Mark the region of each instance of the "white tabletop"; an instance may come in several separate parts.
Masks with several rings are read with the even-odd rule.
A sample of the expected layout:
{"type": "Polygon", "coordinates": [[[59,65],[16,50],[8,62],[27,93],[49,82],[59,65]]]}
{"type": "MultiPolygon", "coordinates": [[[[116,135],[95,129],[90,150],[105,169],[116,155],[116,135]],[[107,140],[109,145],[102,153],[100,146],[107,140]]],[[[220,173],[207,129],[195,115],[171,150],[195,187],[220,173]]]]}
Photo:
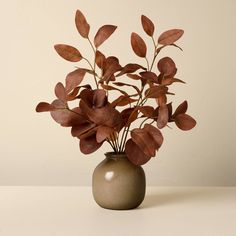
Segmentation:
{"type": "Polygon", "coordinates": [[[154,235],[167,236],[236,236],[236,187],[149,187],[144,202],[138,209],[127,211],[116,211],[103,209],[96,205],[93,199],[90,187],[0,187],[0,236],[91,236],[97,235],[100,236],[150,236],[154,235]]]}

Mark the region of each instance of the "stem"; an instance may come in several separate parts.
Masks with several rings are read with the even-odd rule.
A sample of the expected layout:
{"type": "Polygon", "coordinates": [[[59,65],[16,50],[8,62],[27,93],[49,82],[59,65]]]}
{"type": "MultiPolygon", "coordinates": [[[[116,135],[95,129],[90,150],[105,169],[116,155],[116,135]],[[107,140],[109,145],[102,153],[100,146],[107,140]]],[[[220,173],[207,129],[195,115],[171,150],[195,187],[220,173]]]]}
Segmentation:
{"type": "Polygon", "coordinates": [[[87,38],[92,49],[94,53],[95,55],[96,53],[96,51],[90,39],[88,38],[90,37],[87,38]]]}
{"type": "Polygon", "coordinates": [[[92,70],[94,74],[93,73],[94,77],[94,79],[97,89],[98,87],[98,83],[96,77],[96,75],[95,66],[92,66],[92,65],[88,59],[83,57],[84,60],[88,63],[91,68],[91,70],[92,70]]]}
{"type": "Polygon", "coordinates": [[[111,142],[107,139],[106,141],[108,142],[114,151],[115,152],[117,151],[115,149],[111,142]]]}
{"type": "Polygon", "coordinates": [[[146,56],[145,58],[147,65],[147,69],[149,72],[149,62],[146,56]]]}
{"type": "Polygon", "coordinates": [[[141,128],[145,121],[146,121],[151,118],[148,117],[144,119],[140,125],[139,128],[141,128]]]}

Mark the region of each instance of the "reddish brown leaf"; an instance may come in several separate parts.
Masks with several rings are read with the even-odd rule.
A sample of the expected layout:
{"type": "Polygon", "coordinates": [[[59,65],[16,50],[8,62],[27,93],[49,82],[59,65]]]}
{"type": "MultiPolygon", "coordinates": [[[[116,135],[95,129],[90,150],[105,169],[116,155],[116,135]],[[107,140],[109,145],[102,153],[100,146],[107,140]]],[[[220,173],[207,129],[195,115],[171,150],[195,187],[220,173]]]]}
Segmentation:
{"type": "Polygon", "coordinates": [[[136,80],[140,80],[143,78],[141,77],[140,76],[135,74],[131,74],[127,73],[127,76],[132,79],[136,80]]]}
{"type": "Polygon", "coordinates": [[[112,33],[116,30],[117,26],[111,25],[105,25],[100,28],[99,29],[95,36],[94,41],[95,47],[97,48],[106,40],[110,37],[112,33]]]}
{"type": "Polygon", "coordinates": [[[77,62],[81,60],[83,58],[80,52],[74,47],[68,45],[62,44],[58,44],[54,46],[55,49],[60,56],[66,60],[70,61],[71,62],[77,62]]]}
{"type": "Polygon", "coordinates": [[[160,129],[166,126],[169,119],[169,115],[168,117],[169,114],[168,109],[166,104],[163,104],[163,105],[159,107],[158,117],[157,122],[157,127],[160,129]]]}
{"type": "Polygon", "coordinates": [[[161,85],[163,85],[167,86],[172,84],[176,82],[185,83],[185,82],[179,79],[170,77],[168,78],[163,78],[161,81],[161,85]]]}
{"type": "Polygon", "coordinates": [[[125,83],[119,82],[115,82],[112,84],[119,86],[127,86],[131,87],[135,89],[140,96],[141,94],[141,92],[137,86],[125,83]]]}
{"type": "Polygon", "coordinates": [[[71,93],[68,94],[66,99],[68,100],[66,101],[71,101],[77,98],[78,98],[78,93],[81,88],[84,88],[91,89],[91,87],[88,83],[87,85],[79,86],[74,88],[71,93]]]}
{"type": "Polygon", "coordinates": [[[113,107],[118,106],[125,106],[134,102],[138,100],[137,99],[133,99],[128,96],[122,95],[121,96],[114,100],[111,104],[113,107]]]}
{"type": "Polygon", "coordinates": [[[150,135],[144,129],[136,128],[131,131],[131,137],[134,142],[138,145],[145,155],[153,157],[154,155],[155,157],[155,149],[153,145],[153,141],[150,135]]]}
{"type": "Polygon", "coordinates": [[[167,103],[167,98],[166,94],[164,94],[160,96],[155,100],[157,100],[157,104],[160,106],[161,106],[167,103]]]}
{"type": "Polygon", "coordinates": [[[86,19],[82,12],[79,10],[76,11],[75,21],[76,27],[80,35],[84,38],[88,38],[89,33],[90,29],[90,25],[88,24],[86,19]]]}
{"type": "Polygon", "coordinates": [[[101,52],[97,50],[96,52],[95,59],[96,65],[101,69],[103,69],[104,68],[106,63],[106,59],[105,55],[101,53],[101,52]]]}
{"type": "Polygon", "coordinates": [[[67,93],[69,92],[79,85],[82,81],[86,73],[86,70],[84,69],[79,68],[79,69],[74,70],[74,71],[69,73],[66,77],[66,89],[67,93]]]}
{"type": "Polygon", "coordinates": [[[128,63],[130,64],[128,64],[124,67],[122,69],[120,73],[116,75],[118,76],[116,77],[123,75],[123,74],[132,73],[138,70],[138,69],[142,69],[145,70],[147,69],[142,66],[138,64],[128,63]]]}
{"type": "Polygon", "coordinates": [[[54,106],[46,102],[40,102],[36,107],[36,112],[46,112],[54,110],[54,106]]]}
{"type": "Polygon", "coordinates": [[[87,122],[89,121],[84,120],[84,123],[79,124],[72,126],[71,133],[73,137],[77,137],[79,138],[84,134],[88,132],[89,130],[93,129],[96,125],[93,123],[87,122]]]}
{"type": "Polygon", "coordinates": [[[172,117],[173,118],[174,118],[178,115],[186,113],[188,106],[188,104],[186,100],[180,104],[176,109],[172,117]]]}
{"type": "Polygon", "coordinates": [[[128,126],[137,119],[138,115],[138,110],[134,108],[128,108],[130,109],[134,109],[130,114],[126,122],[125,121],[125,126],[128,126]]]}
{"type": "Polygon", "coordinates": [[[56,84],[55,89],[55,93],[56,97],[62,101],[66,102],[66,97],[67,97],[64,85],[60,82],[56,84]]]}
{"type": "Polygon", "coordinates": [[[142,150],[136,143],[131,140],[133,139],[129,139],[126,143],[125,150],[125,152],[128,158],[133,164],[138,165],[142,165],[149,161],[151,157],[144,154],[142,150]]]}
{"type": "Polygon", "coordinates": [[[83,154],[90,154],[94,152],[100,148],[102,146],[103,142],[99,143],[96,140],[96,133],[88,137],[81,139],[80,140],[80,149],[83,154]]]}
{"type": "Polygon", "coordinates": [[[140,111],[145,117],[152,117],[153,116],[154,108],[150,106],[139,106],[135,108],[140,111]]]}
{"type": "Polygon", "coordinates": [[[67,109],[67,104],[60,100],[54,100],[51,105],[52,105],[56,108],[54,110],[50,112],[53,119],[62,126],[67,127],[80,123],[80,122],[85,119],[79,114],[75,112],[73,112],[67,109]]]}
{"type": "Polygon", "coordinates": [[[99,126],[97,130],[96,137],[96,141],[99,143],[103,142],[105,140],[110,137],[111,134],[115,132],[116,131],[112,128],[105,126],[99,126]]]}
{"type": "Polygon", "coordinates": [[[93,100],[93,106],[96,108],[100,108],[106,105],[107,104],[107,100],[106,91],[102,89],[97,89],[94,91],[93,100]]]}
{"type": "Polygon", "coordinates": [[[141,19],[142,26],[144,30],[147,34],[148,35],[152,37],[153,36],[155,27],[152,21],[147,17],[143,15],[142,14],[141,19]]]}
{"type": "Polygon", "coordinates": [[[154,83],[158,83],[158,76],[153,72],[148,71],[146,72],[141,72],[140,74],[142,77],[143,78],[150,81],[154,83]]]}
{"type": "Polygon", "coordinates": [[[126,92],[115,87],[110,85],[101,84],[101,87],[104,88],[104,89],[109,91],[110,90],[116,90],[123,94],[123,95],[128,96],[128,94],[126,92]]]}
{"type": "Polygon", "coordinates": [[[151,136],[153,141],[155,145],[155,149],[158,150],[161,146],[163,142],[164,139],[162,134],[159,129],[158,129],[152,125],[148,124],[145,124],[143,129],[151,136]]]}
{"type": "Polygon", "coordinates": [[[160,35],[158,39],[158,43],[164,45],[169,45],[174,43],[175,42],[183,35],[184,31],[181,29],[171,29],[173,30],[169,30],[164,32],[160,35]]]}
{"type": "Polygon", "coordinates": [[[195,127],[196,123],[196,121],[190,116],[186,114],[180,114],[175,117],[175,122],[178,128],[180,128],[182,130],[186,131],[191,129],[195,127]]]}
{"type": "Polygon", "coordinates": [[[153,86],[151,87],[145,91],[145,94],[147,98],[157,98],[161,96],[162,96],[167,93],[168,89],[167,87],[163,86],[153,86]]]}
{"type": "Polygon", "coordinates": [[[158,69],[162,75],[163,74],[165,76],[174,76],[176,74],[177,70],[176,66],[174,62],[171,58],[167,57],[163,57],[165,58],[160,59],[157,65],[158,69]]]}
{"type": "Polygon", "coordinates": [[[133,50],[137,56],[142,57],[146,57],[147,49],[146,45],[144,41],[138,34],[134,33],[132,33],[131,36],[131,45],[133,50]]]}

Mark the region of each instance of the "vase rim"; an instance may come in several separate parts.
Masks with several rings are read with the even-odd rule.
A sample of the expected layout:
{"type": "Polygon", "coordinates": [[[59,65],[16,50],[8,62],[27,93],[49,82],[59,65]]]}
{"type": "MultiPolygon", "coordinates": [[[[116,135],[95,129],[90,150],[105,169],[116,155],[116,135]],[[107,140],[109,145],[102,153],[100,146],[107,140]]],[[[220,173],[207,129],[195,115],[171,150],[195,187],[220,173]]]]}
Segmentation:
{"type": "Polygon", "coordinates": [[[126,153],[124,152],[118,152],[120,153],[112,152],[106,152],[105,155],[107,158],[117,157],[115,158],[120,157],[126,157],[126,153]]]}

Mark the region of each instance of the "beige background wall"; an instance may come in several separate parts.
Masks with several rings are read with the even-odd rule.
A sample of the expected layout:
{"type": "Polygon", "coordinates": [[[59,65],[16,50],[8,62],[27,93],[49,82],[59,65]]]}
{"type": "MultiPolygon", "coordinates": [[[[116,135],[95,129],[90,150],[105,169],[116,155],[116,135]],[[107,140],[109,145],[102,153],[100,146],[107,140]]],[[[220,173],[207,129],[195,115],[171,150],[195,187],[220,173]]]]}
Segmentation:
{"type": "Polygon", "coordinates": [[[110,1],[106,0],[95,1],[55,0],[11,0],[1,2],[0,26],[1,30],[1,54],[0,58],[1,72],[1,90],[0,94],[1,104],[0,127],[0,185],[90,185],[93,168],[103,159],[103,153],[111,149],[106,145],[96,153],[89,156],[84,156],[79,152],[77,140],[71,137],[69,129],[64,129],[52,121],[48,114],[36,114],[34,110],[37,103],[42,100],[52,101],[54,85],[58,81],[63,81],[66,74],[74,69],[74,65],[59,58],[53,49],[53,45],[57,43],[66,43],[78,46],[82,53],[87,53],[88,57],[92,55],[90,49],[85,41],[80,38],[74,25],[74,14],[77,8],[83,11],[91,25],[93,34],[100,25],[108,23],[120,26],[116,32],[102,48],[104,52],[119,56],[123,64],[130,61],[144,62],[134,55],[129,44],[131,31],[135,31],[144,36],[140,23],[140,15],[145,14],[156,22],[158,33],[168,29],[177,27],[185,29],[185,35],[179,43],[184,49],[183,53],[175,49],[170,49],[162,52],[162,56],[169,55],[174,58],[179,69],[178,77],[188,82],[185,86],[179,85],[173,89],[177,94],[174,101],[174,105],[186,99],[190,103],[189,112],[198,120],[198,126],[192,131],[187,133],[180,131],[176,128],[164,130],[165,142],[156,159],[154,159],[144,166],[147,176],[148,185],[236,185],[236,115],[235,106],[236,96],[235,92],[236,82],[235,74],[236,36],[236,1],[230,0],[200,0],[196,1],[182,0],[177,1],[171,0],[162,1],[154,0],[147,0],[143,1],[131,0],[110,1]]]}

